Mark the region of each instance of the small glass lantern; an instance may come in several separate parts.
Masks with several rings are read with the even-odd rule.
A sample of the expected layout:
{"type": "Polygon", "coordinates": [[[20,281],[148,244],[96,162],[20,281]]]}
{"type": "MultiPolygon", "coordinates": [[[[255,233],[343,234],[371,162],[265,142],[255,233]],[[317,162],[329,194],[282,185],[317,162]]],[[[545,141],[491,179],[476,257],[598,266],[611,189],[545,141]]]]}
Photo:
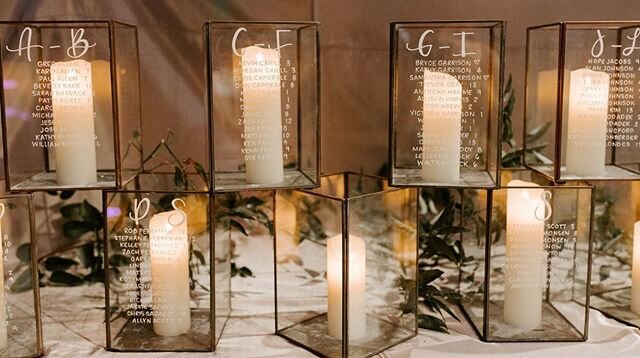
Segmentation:
{"type": "Polygon", "coordinates": [[[525,118],[525,165],[558,182],[573,180],[640,180],[640,140],[637,127],[640,123],[638,112],[640,100],[636,76],[640,53],[635,43],[640,35],[640,22],[564,22],[529,28],[527,32],[527,58],[525,118]]]}
{"type": "Polygon", "coordinates": [[[176,191],[173,174],[143,174],[132,180],[130,189],[104,191],[105,233],[105,255],[107,318],[107,349],[115,351],[213,351],[230,310],[230,243],[222,237],[213,239],[213,198],[208,192],[191,190],[176,191]]]}
{"type": "Polygon", "coordinates": [[[141,156],[136,150],[127,150],[130,140],[140,135],[139,68],[137,46],[137,29],[133,26],[111,21],[58,21],[54,22],[0,22],[2,93],[2,121],[4,136],[4,161],[7,189],[13,191],[56,190],[79,190],[115,188],[133,177],[140,167],[141,156]]]}
{"type": "Polygon", "coordinates": [[[390,134],[390,164],[389,179],[392,186],[433,186],[493,188],[499,186],[500,147],[500,127],[502,112],[502,94],[505,22],[501,21],[443,21],[439,22],[397,22],[391,24],[391,49],[390,134]]]}
{"type": "Polygon", "coordinates": [[[591,307],[598,309],[606,315],[627,324],[640,328],[640,182],[599,182],[591,182],[596,185],[595,204],[593,227],[593,259],[591,285],[591,307]]]}
{"type": "Polygon", "coordinates": [[[417,286],[416,282],[417,240],[417,202],[416,189],[387,188],[385,179],[354,173],[344,173],[321,177],[321,188],[309,190],[286,190],[277,192],[275,201],[276,329],[278,335],[321,356],[366,357],[374,355],[417,334],[417,286]]]}
{"type": "Polygon", "coordinates": [[[290,22],[266,23],[244,22],[207,22],[204,26],[206,51],[208,118],[213,156],[213,187],[216,192],[286,188],[290,189],[318,187],[319,181],[319,65],[318,22],[290,22]]]}
{"type": "Polygon", "coordinates": [[[587,337],[588,315],[588,287],[591,258],[590,249],[590,231],[593,187],[585,184],[550,186],[551,182],[540,174],[527,170],[503,171],[503,188],[495,190],[463,189],[461,197],[463,212],[461,226],[468,229],[461,234],[463,252],[468,257],[460,271],[459,284],[463,311],[482,340],[491,342],[584,341],[587,337]]]}
{"type": "Polygon", "coordinates": [[[31,195],[9,195],[1,194],[0,199],[0,337],[0,357],[35,357],[43,355],[43,346],[41,322],[37,255],[37,251],[34,233],[35,229],[34,210],[31,195]]]}

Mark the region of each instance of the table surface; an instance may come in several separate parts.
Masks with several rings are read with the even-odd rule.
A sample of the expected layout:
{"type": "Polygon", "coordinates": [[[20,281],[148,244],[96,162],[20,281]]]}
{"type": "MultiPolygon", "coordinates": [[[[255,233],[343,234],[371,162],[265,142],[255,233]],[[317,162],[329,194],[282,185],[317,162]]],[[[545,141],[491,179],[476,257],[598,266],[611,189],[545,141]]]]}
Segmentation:
{"type": "MultiPolygon", "coordinates": [[[[247,239],[238,243],[238,251],[243,253],[238,257],[238,265],[251,263],[255,277],[232,278],[232,313],[215,353],[112,353],[104,350],[105,337],[104,322],[104,286],[100,284],[73,288],[55,287],[45,287],[41,289],[45,354],[50,357],[115,356],[130,356],[175,357],[186,356],[251,357],[315,357],[306,351],[274,335],[273,292],[273,264],[269,255],[252,255],[248,252],[268,252],[272,244],[268,239],[252,238],[250,246],[247,239]]],[[[379,355],[381,357],[489,357],[503,356],[514,357],[624,357],[640,357],[640,331],[607,318],[597,311],[591,309],[589,338],[587,342],[571,343],[484,343],[479,341],[469,323],[448,320],[450,335],[421,329],[418,336],[379,355]]],[[[581,307],[576,305],[575,314],[581,314],[581,307]]]]}

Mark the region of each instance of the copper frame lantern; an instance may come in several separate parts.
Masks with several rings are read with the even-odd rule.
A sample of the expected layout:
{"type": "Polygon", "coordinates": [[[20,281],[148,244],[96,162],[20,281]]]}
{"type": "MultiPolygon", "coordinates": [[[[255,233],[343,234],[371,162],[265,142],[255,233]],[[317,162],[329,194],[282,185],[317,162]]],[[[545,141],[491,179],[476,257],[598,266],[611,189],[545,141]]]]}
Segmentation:
{"type": "Polygon", "coordinates": [[[506,186],[499,189],[464,189],[452,192],[463,209],[458,224],[466,229],[460,236],[462,250],[469,260],[461,266],[455,281],[462,296],[461,308],[482,341],[500,342],[585,341],[588,333],[589,292],[591,249],[592,186],[582,183],[560,186],[554,185],[542,175],[528,170],[509,170],[502,173],[506,186]],[[584,311],[577,315],[571,313],[576,307],[584,311]]]}
{"type": "Polygon", "coordinates": [[[389,188],[383,178],[348,172],[321,177],[321,188],[277,191],[275,202],[275,247],[276,334],[320,356],[347,356],[370,357],[417,335],[417,204],[416,189],[389,188]]]}
{"type": "Polygon", "coordinates": [[[320,110],[318,22],[223,22],[211,21],[204,24],[205,60],[206,68],[209,134],[213,155],[211,167],[213,172],[211,187],[217,192],[248,190],[304,188],[318,187],[319,181],[320,132],[319,127],[320,110]]]}
{"type": "Polygon", "coordinates": [[[105,246],[107,349],[115,351],[171,351],[214,351],[230,311],[230,242],[223,237],[214,238],[213,195],[206,190],[185,189],[176,191],[173,174],[153,174],[140,174],[124,190],[105,190],[103,195],[105,219],[105,246]]]}
{"type": "Polygon", "coordinates": [[[500,147],[502,112],[502,92],[505,35],[506,25],[504,21],[440,21],[436,22],[391,22],[389,140],[389,181],[391,186],[433,186],[494,188],[500,185],[500,147]]]}
{"type": "Polygon", "coordinates": [[[5,139],[3,143],[6,186],[9,191],[60,190],[91,190],[120,187],[134,176],[140,168],[141,155],[135,151],[127,151],[129,142],[141,134],[137,29],[133,26],[114,21],[35,21],[31,22],[0,22],[0,53],[2,88],[0,94],[2,125],[5,139]]]}
{"type": "Polygon", "coordinates": [[[626,21],[608,21],[604,22],[564,22],[527,28],[527,40],[524,157],[525,165],[558,182],[573,180],[640,180],[640,140],[637,129],[640,120],[637,115],[640,92],[635,79],[640,53],[635,47],[636,40],[640,35],[640,22],[626,21]]]}

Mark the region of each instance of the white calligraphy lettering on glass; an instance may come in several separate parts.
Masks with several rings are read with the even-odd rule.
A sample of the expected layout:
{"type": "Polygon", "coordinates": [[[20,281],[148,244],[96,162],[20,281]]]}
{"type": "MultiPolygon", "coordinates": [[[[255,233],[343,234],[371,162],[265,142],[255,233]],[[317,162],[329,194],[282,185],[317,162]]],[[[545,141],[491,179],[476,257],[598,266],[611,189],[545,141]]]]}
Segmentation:
{"type": "Polygon", "coordinates": [[[144,198],[139,203],[137,198],[134,201],[134,209],[133,213],[129,212],[129,218],[133,221],[134,221],[136,225],[139,225],[139,221],[145,218],[148,214],[150,207],[150,202],[148,198],[144,198]],[[147,205],[144,207],[144,212],[140,216],[140,211],[144,203],[145,204],[147,205]]]}
{"type": "MultiPolygon", "coordinates": [[[[70,29],[71,45],[66,50],[67,57],[75,59],[85,55],[89,49],[97,45],[94,41],[91,45],[88,40],[84,38],[84,34],[85,30],[82,28],[77,29],[70,29]]],[[[34,48],[44,48],[44,46],[40,44],[33,44],[32,41],[33,30],[29,27],[25,27],[22,31],[19,40],[19,44],[17,48],[10,48],[9,45],[4,46],[8,52],[17,52],[18,56],[22,56],[24,51],[26,54],[28,62],[31,62],[31,50],[34,48]]],[[[52,49],[61,48],[62,45],[52,44],[47,48],[52,49]]]]}
{"type": "MultiPolygon", "coordinates": [[[[622,48],[622,55],[627,57],[633,54],[635,50],[640,49],[640,46],[637,45],[637,41],[640,36],[640,28],[635,28],[633,36],[628,35],[624,37],[632,42],[629,46],[623,48],[623,45],[619,43],[610,45],[611,48],[622,48]]],[[[591,54],[593,58],[599,58],[603,54],[605,47],[605,36],[600,29],[595,30],[597,34],[597,38],[594,42],[591,49],[591,54]]]]}
{"type": "MultiPolygon", "coordinates": [[[[291,43],[282,43],[281,37],[281,33],[291,32],[291,30],[286,30],[278,29],[274,32],[276,32],[276,44],[275,48],[272,48],[270,44],[258,43],[253,44],[253,46],[271,49],[276,49],[280,58],[280,50],[285,47],[294,45],[291,43]]],[[[244,54],[244,47],[238,52],[237,43],[239,35],[243,32],[249,31],[244,27],[239,27],[235,32],[232,38],[232,44],[231,42],[232,50],[233,54],[240,57],[244,54]]]]}

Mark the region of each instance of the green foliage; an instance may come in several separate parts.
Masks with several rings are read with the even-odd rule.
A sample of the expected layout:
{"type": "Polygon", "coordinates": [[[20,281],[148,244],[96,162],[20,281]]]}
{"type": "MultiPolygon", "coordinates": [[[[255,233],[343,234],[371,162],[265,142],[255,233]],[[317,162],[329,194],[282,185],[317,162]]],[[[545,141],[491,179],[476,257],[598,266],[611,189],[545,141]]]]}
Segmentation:
{"type": "Polygon", "coordinates": [[[420,217],[418,291],[418,302],[432,314],[419,313],[418,324],[422,328],[443,332],[448,332],[445,320],[445,314],[459,320],[449,305],[458,305],[461,301],[460,294],[449,288],[439,286],[437,281],[441,278],[444,272],[437,268],[442,264],[451,263],[459,270],[474,260],[474,258],[466,256],[459,235],[468,229],[456,225],[456,219],[460,214],[461,206],[455,199],[449,189],[421,189],[421,204],[423,213],[420,217]]]}
{"type": "Polygon", "coordinates": [[[529,145],[526,150],[522,147],[516,147],[516,142],[514,137],[512,116],[514,111],[516,98],[511,76],[510,75],[503,92],[503,103],[502,128],[502,143],[508,145],[509,152],[502,151],[502,162],[501,164],[503,168],[515,168],[524,166],[523,157],[527,156],[529,162],[548,164],[552,162],[541,152],[548,144],[548,142],[542,141],[550,128],[552,123],[551,121],[544,122],[540,125],[530,129],[526,134],[526,141],[529,145]]]}
{"type": "MultiPolygon", "coordinates": [[[[272,237],[275,229],[273,223],[269,215],[267,203],[261,198],[257,196],[244,196],[236,192],[219,194],[216,199],[216,212],[215,217],[216,225],[231,235],[232,231],[236,231],[248,238],[250,231],[256,227],[262,227],[266,228],[272,237]]],[[[253,271],[245,266],[237,267],[236,262],[237,256],[235,252],[235,242],[232,242],[231,249],[231,277],[253,277],[253,271]]]]}

